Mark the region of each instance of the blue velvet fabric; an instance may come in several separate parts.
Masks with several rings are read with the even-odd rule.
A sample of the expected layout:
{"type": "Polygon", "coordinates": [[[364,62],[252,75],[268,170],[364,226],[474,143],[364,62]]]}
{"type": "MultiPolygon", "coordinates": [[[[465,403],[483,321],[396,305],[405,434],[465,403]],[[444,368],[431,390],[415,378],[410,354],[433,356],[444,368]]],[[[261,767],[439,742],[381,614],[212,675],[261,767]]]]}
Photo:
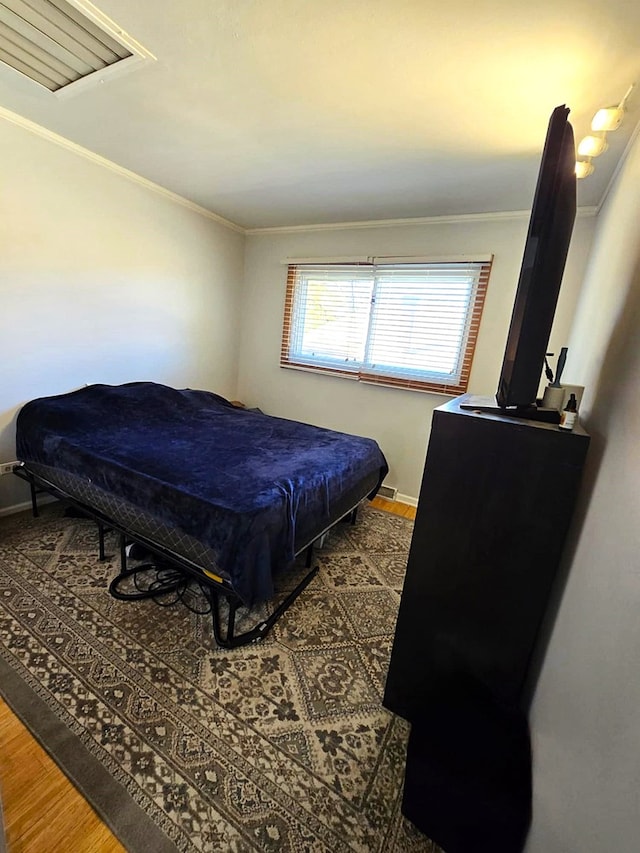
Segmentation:
{"type": "Polygon", "coordinates": [[[237,408],[216,394],[199,390],[178,390],[151,382],[136,382],[117,386],[93,385],[68,394],[32,400],[21,409],[17,421],[17,455],[21,461],[48,465],[89,479],[94,485],[152,513],[163,522],[179,528],[212,548],[223,572],[230,578],[235,590],[247,606],[273,595],[272,573],[293,560],[297,525],[312,516],[319,532],[336,518],[331,512],[339,498],[373,472],[378,472],[378,487],[387,473],[387,463],[376,441],[237,408]]]}

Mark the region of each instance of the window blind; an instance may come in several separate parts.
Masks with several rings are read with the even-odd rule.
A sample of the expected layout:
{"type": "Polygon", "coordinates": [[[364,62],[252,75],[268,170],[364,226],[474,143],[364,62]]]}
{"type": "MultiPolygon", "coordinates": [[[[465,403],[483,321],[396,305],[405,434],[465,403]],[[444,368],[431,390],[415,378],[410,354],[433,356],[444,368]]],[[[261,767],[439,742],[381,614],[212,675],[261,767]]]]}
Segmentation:
{"type": "Polygon", "coordinates": [[[447,263],[420,263],[295,264],[289,265],[281,357],[281,366],[328,371],[372,383],[457,394],[466,391],[491,265],[491,260],[447,263]]]}

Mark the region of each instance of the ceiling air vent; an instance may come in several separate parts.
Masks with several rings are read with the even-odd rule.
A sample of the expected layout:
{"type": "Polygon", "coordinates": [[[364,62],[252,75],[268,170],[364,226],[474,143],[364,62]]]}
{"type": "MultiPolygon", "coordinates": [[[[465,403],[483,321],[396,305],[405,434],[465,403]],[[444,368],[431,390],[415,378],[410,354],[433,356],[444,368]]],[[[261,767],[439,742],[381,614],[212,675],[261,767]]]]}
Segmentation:
{"type": "Polygon", "coordinates": [[[112,21],[85,0],[0,0],[0,61],[57,95],[70,94],[89,84],[97,83],[114,73],[130,69],[132,65],[154,57],[126,34],[112,21]]]}

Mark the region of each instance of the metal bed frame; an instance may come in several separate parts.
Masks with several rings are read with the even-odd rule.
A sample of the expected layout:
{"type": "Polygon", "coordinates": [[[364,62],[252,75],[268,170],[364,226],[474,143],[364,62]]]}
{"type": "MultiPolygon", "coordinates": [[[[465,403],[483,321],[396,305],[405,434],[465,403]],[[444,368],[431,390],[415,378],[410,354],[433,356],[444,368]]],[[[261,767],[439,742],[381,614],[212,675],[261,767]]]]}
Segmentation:
{"type": "Polygon", "coordinates": [[[319,570],[319,565],[312,566],[314,544],[323,540],[329,530],[341,521],[348,520],[354,526],[361,498],[344,514],[296,552],[295,556],[306,553],[305,566],[308,571],[291,592],[283,598],[270,615],[250,629],[239,634],[235,634],[235,619],[242,602],[229,581],[206,570],[192,561],[109,517],[103,512],[85,503],[30,469],[23,463],[12,470],[14,474],[29,484],[33,517],[39,517],[38,494],[47,493],[71,506],[98,525],[99,560],[105,561],[105,532],[114,530],[119,536],[120,572],[109,585],[109,593],[118,600],[128,601],[155,598],[175,592],[188,580],[197,580],[209,603],[215,640],[220,647],[230,649],[261,641],[284,613],[311,582],[319,570]],[[135,542],[178,572],[178,576],[143,590],[136,587],[135,592],[125,592],[120,588],[122,583],[150,571],[158,571],[159,567],[155,562],[146,562],[127,569],[127,545],[135,542]],[[228,601],[228,611],[226,626],[222,626],[221,597],[228,601]]]}

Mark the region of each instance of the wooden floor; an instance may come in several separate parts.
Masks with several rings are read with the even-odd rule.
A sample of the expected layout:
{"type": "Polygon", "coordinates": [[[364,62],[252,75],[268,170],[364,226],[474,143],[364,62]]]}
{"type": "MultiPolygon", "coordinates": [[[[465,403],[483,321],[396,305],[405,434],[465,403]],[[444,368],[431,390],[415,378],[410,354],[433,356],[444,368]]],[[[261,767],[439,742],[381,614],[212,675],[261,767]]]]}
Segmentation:
{"type": "Polygon", "coordinates": [[[416,508],[407,504],[389,500],[377,496],[371,503],[373,507],[384,510],[415,521],[416,513],[416,508]]]}
{"type": "Polygon", "coordinates": [[[102,822],[82,796],[4,702],[0,699],[0,779],[8,853],[104,853],[124,853],[125,849],[102,822]]]}
{"type": "MultiPolygon", "coordinates": [[[[125,849],[102,822],[82,796],[4,702],[0,698],[0,783],[8,853],[125,853],[125,849]]],[[[376,497],[373,506],[411,519],[415,519],[415,507],[376,497]]]]}

